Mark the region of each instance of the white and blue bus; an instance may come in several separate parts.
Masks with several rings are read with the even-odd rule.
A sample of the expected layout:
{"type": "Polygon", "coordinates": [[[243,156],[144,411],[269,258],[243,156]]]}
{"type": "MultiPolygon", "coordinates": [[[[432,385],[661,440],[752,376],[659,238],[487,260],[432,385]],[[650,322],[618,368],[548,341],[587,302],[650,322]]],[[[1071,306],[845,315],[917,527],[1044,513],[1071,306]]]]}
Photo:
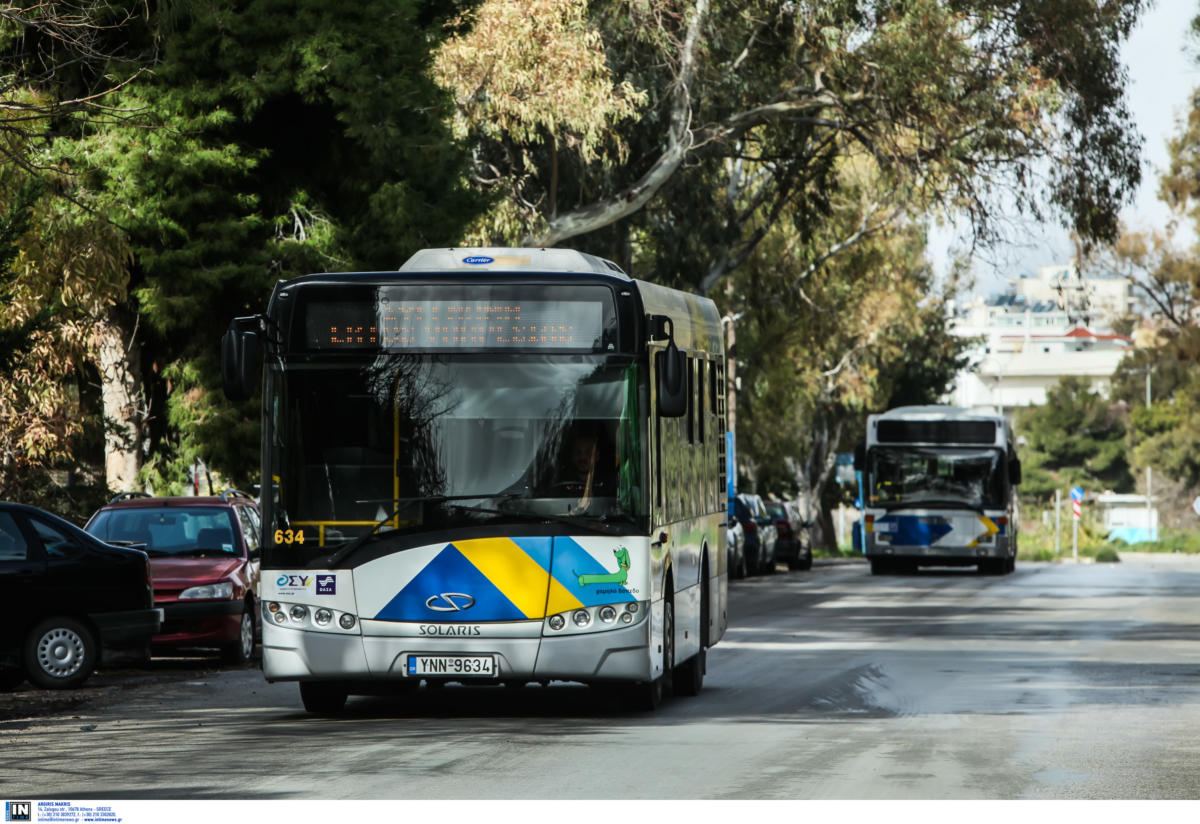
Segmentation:
{"type": "Polygon", "coordinates": [[[945,406],[908,406],[868,416],[865,441],[856,454],[856,468],[862,472],[862,547],[874,574],[911,571],[920,566],[976,566],[981,573],[1006,574],[1015,570],[1018,529],[1016,487],[1020,482],[1020,464],[1014,449],[1012,431],[1002,414],[945,406]]]}
{"type": "Polygon", "coordinates": [[[724,352],[718,310],[705,298],[631,278],[610,261],[570,250],[478,248],[421,250],[395,272],[314,274],[278,283],[264,315],[235,319],[221,344],[224,387],[232,400],[250,397],[262,373],[263,671],[269,681],[298,681],[304,706],[313,713],[337,713],[350,695],[459,682],[517,685],[569,681],[612,687],[636,705],[653,710],[667,693],[694,695],[701,689],[707,651],[726,629],[724,352]]]}

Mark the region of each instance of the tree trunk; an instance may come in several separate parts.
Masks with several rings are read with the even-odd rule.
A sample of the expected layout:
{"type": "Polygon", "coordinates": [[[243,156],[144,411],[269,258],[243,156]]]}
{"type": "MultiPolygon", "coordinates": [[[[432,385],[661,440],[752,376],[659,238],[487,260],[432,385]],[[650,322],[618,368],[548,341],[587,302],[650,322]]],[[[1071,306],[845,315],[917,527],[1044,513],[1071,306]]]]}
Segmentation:
{"type": "Polygon", "coordinates": [[[105,475],[108,488],[116,492],[136,490],[138,472],[142,465],[143,445],[147,415],[147,405],[140,377],[140,351],[135,342],[135,332],[119,319],[115,311],[111,311],[98,325],[94,336],[99,368],[105,437],[105,475]]]}

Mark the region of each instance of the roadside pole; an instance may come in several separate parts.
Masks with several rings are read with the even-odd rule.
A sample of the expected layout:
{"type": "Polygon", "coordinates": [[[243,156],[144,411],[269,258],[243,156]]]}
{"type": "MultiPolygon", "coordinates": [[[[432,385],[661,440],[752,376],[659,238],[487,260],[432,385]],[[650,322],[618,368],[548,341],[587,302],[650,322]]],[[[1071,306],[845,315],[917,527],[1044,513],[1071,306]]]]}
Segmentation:
{"type": "Polygon", "coordinates": [[[1061,490],[1056,488],[1055,493],[1055,555],[1058,556],[1061,554],[1061,490]]]}
{"type": "Polygon", "coordinates": [[[1084,492],[1083,488],[1079,486],[1071,487],[1070,493],[1073,509],[1073,534],[1072,538],[1073,554],[1073,559],[1078,561],[1078,535],[1079,523],[1082,513],[1082,501],[1084,496],[1084,492]]]}
{"type": "Polygon", "coordinates": [[[1073,556],[1073,560],[1078,560],[1078,529],[1079,517],[1075,516],[1073,519],[1072,542],[1073,556]]]}

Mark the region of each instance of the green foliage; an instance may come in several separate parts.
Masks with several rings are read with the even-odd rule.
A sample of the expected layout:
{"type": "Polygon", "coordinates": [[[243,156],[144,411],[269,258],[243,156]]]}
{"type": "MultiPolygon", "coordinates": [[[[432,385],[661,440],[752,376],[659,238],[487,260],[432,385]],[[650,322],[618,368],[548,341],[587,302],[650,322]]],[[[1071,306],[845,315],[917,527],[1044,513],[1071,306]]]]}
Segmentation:
{"type": "Polygon", "coordinates": [[[457,10],[457,4],[371,0],[343,8],[312,0],[254,0],[189,5],[177,14],[152,18],[160,57],[153,77],[132,85],[120,95],[121,105],[146,111],[148,122],[105,126],[59,144],[61,156],[81,171],[98,206],[129,234],[134,255],[129,287],[143,319],[143,352],[155,406],[152,453],[144,472],[153,488],[179,485],[196,455],[243,485],[257,473],[258,411],[251,402],[234,409],[220,396],[217,351],[220,336],[230,318],[262,311],[275,280],[316,271],[396,268],[413,250],[425,246],[454,244],[483,201],[462,187],[464,156],[448,133],[448,97],[429,78],[431,51],[444,33],[443,18],[457,10]]]}
{"type": "Polygon", "coordinates": [[[1118,409],[1090,390],[1086,378],[1065,377],[1047,391],[1046,405],[1021,409],[1016,416],[1015,432],[1021,444],[1019,451],[1022,463],[1021,495],[1044,500],[1053,496],[1054,490],[1079,485],[1090,491],[1111,490],[1117,492],[1130,492],[1134,486],[1127,455],[1125,422],[1118,409]]]}

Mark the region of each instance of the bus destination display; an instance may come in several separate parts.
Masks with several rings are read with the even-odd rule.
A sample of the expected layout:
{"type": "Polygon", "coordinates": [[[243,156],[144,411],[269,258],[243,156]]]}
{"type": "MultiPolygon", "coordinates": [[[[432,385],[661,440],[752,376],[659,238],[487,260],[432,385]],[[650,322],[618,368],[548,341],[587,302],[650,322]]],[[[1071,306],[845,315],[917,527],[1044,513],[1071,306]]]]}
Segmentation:
{"type": "Polygon", "coordinates": [[[603,303],[599,301],[461,300],[416,300],[387,299],[374,303],[338,301],[308,303],[305,320],[306,339],[310,347],[317,350],[364,349],[402,350],[407,349],[570,349],[590,351],[601,343],[603,331],[603,303]]]}

